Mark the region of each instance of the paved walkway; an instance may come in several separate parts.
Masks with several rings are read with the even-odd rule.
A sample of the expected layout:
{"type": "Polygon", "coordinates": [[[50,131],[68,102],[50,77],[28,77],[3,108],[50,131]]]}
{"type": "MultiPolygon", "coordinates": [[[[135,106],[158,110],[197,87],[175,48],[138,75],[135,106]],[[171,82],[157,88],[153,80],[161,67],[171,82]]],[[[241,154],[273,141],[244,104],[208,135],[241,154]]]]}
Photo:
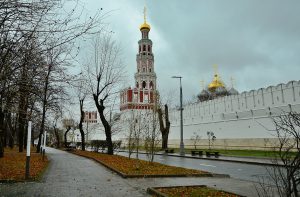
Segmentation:
{"type": "Polygon", "coordinates": [[[254,183],[249,181],[245,181],[229,178],[198,178],[194,177],[190,178],[148,178],[124,179],[94,161],[81,157],[62,151],[50,148],[47,148],[47,154],[51,161],[49,166],[41,182],[32,182],[9,184],[0,184],[0,196],[68,196],[99,196],[103,197],[126,196],[134,197],[145,196],[149,196],[146,192],[147,187],[161,186],[184,185],[205,185],[247,196],[257,196],[254,183]]]}
{"type": "Polygon", "coordinates": [[[42,181],[37,183],[33,182],[10,184],[0,184],[0,196],[52,196],[69,197],[82,196],[86,197],[93,196],[110,196],[112,197],[117,196],[145,196],[146,192],[137,187],[130,185],[128,181],[119,177],[119,176],[106,169],[106,168],[91,160],[81,157],[62,151],[50,148],[47,148],[46,152],[50,160],[50,164],[42,181]]]}

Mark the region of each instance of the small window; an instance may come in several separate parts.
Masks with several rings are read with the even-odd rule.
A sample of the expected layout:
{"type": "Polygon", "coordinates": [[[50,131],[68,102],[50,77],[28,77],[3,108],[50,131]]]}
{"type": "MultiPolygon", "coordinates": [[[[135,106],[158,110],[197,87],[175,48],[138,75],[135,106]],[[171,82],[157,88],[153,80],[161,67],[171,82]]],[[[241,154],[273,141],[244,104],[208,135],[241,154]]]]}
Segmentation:
{"type": "Polygon", "coordinates": [[[151,72],[151,68],[150,67],[149,72],[151,72]]]}
{"type": "Polygon", "coordinates": [[[145,68],[143,68],[143,72],[145,72],[145,68]]]}
{"type": "Polygon", "coordinates": [[[142,83],[142,87],[145,88],[146,88],[146,82],[144,80],[142,83]]]}
{"type": "Polygon", "coordinates": [[[141,46],[139,46],[139,52],[141,52],[141,46]]]}
{"type": "Polygon", "coordinates": [[[150,85],[150,89],[153,89],[153,82],[151,80],[150,85]]]}
{"type": "Polygon", "coordinates": [[[150,45],[148,45],[148,51],[150,51],[150,45]]]}
{"type": "Polygon", "coordinates": [[[143,51],[146,51],[146,45],[143,45],[143,51]]]}

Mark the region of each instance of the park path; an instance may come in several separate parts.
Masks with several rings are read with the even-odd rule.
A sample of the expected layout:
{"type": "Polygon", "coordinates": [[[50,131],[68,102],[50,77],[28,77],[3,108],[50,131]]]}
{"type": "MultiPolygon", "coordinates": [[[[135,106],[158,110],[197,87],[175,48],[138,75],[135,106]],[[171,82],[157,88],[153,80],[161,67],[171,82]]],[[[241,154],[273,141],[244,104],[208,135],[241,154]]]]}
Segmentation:
{"type": "Polygon", "coordinates": [[[41,181],[37,182],[31,182],[8,184],[0,183],[0,197],[13,197],[20,196],[24,197],[41,196],[50,197],[54,196],[65,197],[75,197],[79,196],[90,197],[120,197],[124,196],[129,197],[151,196],[146,193],[147,187],[186,185],[203,185],[239,194],[250,197],[253,196],[257,196],[253,182],[229,178],[220,178],[210,177],[202,178],[198,177],[166,178],[134,178],[126,179],[122,178],[101,165],[91,160],[63,151],[58,150],[51,148],[47,148],[46,152],[50,160],[50,164],[41,181]]]}
{"type": "Polygon", "coordinates": [[[146,191],[140,189],[131,185],[126,179],[124,179],[95,162],[91,160],[71,154],[66,152],[51,148],[47,148],[46,152],[50,160],[50,164],[43,178],[40,182],[32,182],[9,184],[0,184],[0,196],[65,196],[71,197],[82,196],[86,197],[93,196],[109,197],[120,196],[147,196],[146,191]]]}

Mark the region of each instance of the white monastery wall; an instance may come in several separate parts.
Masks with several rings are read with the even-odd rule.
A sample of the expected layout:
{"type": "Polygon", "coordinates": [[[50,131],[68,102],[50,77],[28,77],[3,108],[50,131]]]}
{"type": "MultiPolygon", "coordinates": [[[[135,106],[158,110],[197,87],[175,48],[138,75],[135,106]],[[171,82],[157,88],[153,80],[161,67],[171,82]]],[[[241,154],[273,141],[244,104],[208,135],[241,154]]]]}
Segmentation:
{"type": "MultiPolygon", "coordinates": [[[[202,102],[194,103],[184,106],[183,116],[184,132],[184,139],[190,139],[194,132],[206,139],[206,132],[210,131],[214,132],[217,139],[234,139],[275,138],[274,126],[271,117],[286,112],[293,111],[300,112],[300,81],[292,81],[286,84],[279,84],[276,86],[270,86],[267,88],[262,88],[257,90],[253,90],[236,95],[223,97],[216,99],[202,102]]],[[[169,138],[171,141],[179,139],[180,129],[180,111],[174,109],[170,111],[170,118],[171,126],[169,138]]]]}

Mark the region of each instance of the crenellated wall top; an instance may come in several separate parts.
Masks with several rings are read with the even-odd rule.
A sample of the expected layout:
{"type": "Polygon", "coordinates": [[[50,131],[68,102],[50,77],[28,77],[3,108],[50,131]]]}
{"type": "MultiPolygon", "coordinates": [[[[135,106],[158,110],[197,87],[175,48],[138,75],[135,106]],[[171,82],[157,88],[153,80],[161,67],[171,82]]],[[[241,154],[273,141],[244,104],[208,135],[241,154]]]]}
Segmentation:
{"type": "Polygon", "coordinates": [[[244,91],[238,95],[233,95],[216,98],[215,99],[201,102],[196,101],[198,102],[191,103],[184,105],[185,107],[190,106],[193,104],[209,105],[213,103],[213,102],[218,103],[220,103],[226,101],[235,100],[239,98],[242,99],[246,97],[255,96],[263,94],[267,94],[276,91],[280,91],[283,89],[289,89],[295,87],[300,87],[300,80],[297,81],[293,80],[286,83],[280,83],[274,86],[269,86],[266,88],[260,88],[256,90],[244,91]]]}

